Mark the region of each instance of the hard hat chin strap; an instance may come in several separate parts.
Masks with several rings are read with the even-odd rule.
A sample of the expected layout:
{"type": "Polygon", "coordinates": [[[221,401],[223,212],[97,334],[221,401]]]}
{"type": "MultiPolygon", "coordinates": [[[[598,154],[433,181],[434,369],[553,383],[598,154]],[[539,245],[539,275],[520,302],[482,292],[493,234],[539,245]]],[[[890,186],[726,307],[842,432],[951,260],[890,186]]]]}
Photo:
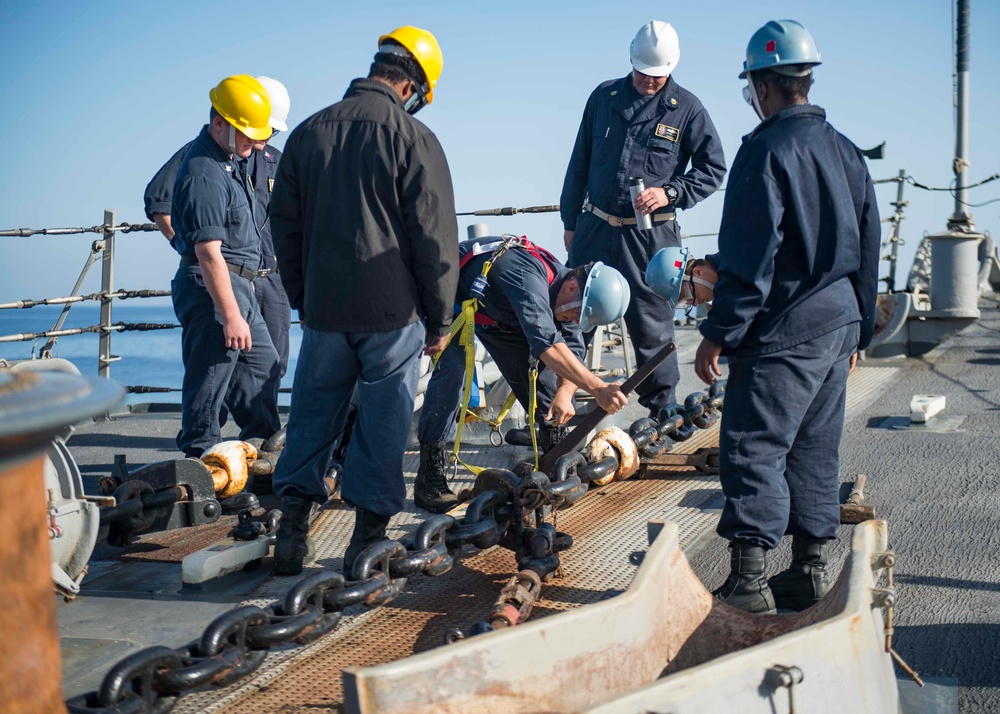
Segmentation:
{"type": "Polygon", "coordinates": [[[230,154],[234,157],[236,157],[236,132],[235,128],[232,124],[228,124],[229,129],[228,136],[228,147],[230,154]]]}

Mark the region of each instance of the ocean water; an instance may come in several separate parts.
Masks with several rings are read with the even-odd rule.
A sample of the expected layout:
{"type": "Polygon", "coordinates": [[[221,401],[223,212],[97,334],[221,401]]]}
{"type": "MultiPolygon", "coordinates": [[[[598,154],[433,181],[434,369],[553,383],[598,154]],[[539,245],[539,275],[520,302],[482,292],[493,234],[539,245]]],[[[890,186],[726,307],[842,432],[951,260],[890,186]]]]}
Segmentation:
{"type": "MultiPolygon", "coordinates": [[[[112,334],[111,353],[122,358],[111,365],[110,376],[123,385],[181,388],[183,373],[180,338],[181,331],[177,329],[137,332],[116,332],[112,334]]],[[[39,306],[26,309],[0,310],[0,336],[29,332],[37,333],[52,329],[63,306],[39,306]]],[[[99,335],[90,333],[59,337],[53,355],[69,360],[85,375],[96,377],[98,372],[99,335]]],[[[161,300],[114,302],[111,322],[177,324],[172,305],[161,300]]],[[[62,329],[99,325],[100,305],[95,302],[73,304],[62,329]]],[[[46,342],[46,337],[33,341],[0,343],[0,360],[28,359],[37,354],[46,342]]],[[[300,325],[295,324],[291,327],[289,366],[281,387],[291,387],[302,336],[300,325]]],[[[180,402],[180,391],[165,393],[128,395],[127,402],[180,402]]],[[[280,394],[279,403],[285,405],[290,404],[290,394],[280,394]]]]}

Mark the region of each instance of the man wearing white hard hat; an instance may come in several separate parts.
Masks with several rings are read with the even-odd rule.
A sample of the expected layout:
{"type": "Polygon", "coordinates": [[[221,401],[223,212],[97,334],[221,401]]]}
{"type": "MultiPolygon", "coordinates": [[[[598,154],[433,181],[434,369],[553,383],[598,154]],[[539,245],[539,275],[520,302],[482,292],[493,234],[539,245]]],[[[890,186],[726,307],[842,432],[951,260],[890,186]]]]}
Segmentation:
{"type": "MultiPolygon", "coordinates": [[[[247,181],[254,196],[254,219],[260,232],[263,263],[260,270],[268,272],[254,282],[254,293],[269,334],[279,356],[281,377],[286,373],[289,351],[290,307],[277,270],[268,212],[281,152],[265,140],[253,143],[253,154],[239,162],[243,174],[240,181],[247,181]]],[[[187,142],[158,171],[147,186],[144,195],[146,216],[153,221],[168,240],[173,241],[174,231],[171,220],[171,206],[175,177],[192,142],[187,142]]],[[[282,83],[265,76],[255,78],[267,92],[271,102],[270,125],[272,129],[271,140],[280,132],[288,132],[287,120],[290,109],[289,93],[282,83]]]]}
{"type": "MultiPolygon", "coordinates": [[[[631,284],[632,300],[625,317],[639,367],[673,337],[673,307],[647,284],[643,277],[649,260],[660,249],[680,245],[680,230],[675,217],[678,209],[689,209],[716,191],[727,169],[719,136],[700,100],[677,83],[673,76],[680,57],[677,34],[668,22],[652,21],[642,26],[631,44],[631,72],[624,77],[603,82],[590,94],[564,181],[560,203],[570,267],[600,261],[619,270],[631,284]],[[637,184],[634,199],[629,184],[637,184]]],[[[676,355],[672,355],[637,388],[640,403],[655,413],[674,401],[679,372],[676,355]]]]}

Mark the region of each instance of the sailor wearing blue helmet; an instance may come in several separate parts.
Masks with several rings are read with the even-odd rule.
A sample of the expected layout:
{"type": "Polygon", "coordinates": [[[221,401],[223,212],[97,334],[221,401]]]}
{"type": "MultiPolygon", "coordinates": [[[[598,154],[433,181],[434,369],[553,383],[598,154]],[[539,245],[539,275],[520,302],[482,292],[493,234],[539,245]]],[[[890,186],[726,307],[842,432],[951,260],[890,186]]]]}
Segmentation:
{"type": "MultiPolygon", "coordinates": [[[[607,384],[590,372],[583,362],[586,350],[581,331],[620,320],[630,301],[629,285],[618,271],[601,263],[569,269],[547,251],[525,239],[512,237],[469,240],[459,244],[460,272],[456,304],[466,303],[472,297],[479,298],[474,319],[476,337],[482,342],[527,413],[530,409],[531,363],[538,360],[536,422],[539,426],[539,448],[546,451],[562,437],[563,427],[575,413],[574,396],[578,387],[588,391],[608,413],[616,413],[628,403],[618,384],[607,384]]],[[[445,475],[446,441],[454,439],[466,361],[459,338],[453,338],[442,354],[425,393],[418,428],[421,458],[414,490],[414,503],[430,512],[444,512],[456,505],[456,498],[447,485],[445,475]]],[[[531,443],[531,434],[520,434],[523,443],[531,443]]]]}
{"type": "Polygon", "coordinates": [[[788,20],[769,22],[751,37],[741,77],[748,79],[743,93],[762,122],[744,140],[731,169],[718,244],[722,260],[712,309],[699,328],[704,338],[695,357],[696,372],[707,384],[717,381],[719,355],[727,355],[729,371],[720,435],[720,480],[726,500],[717,531],[731,543],[731,574],[715,594],[718,599],[749,612],[770,613],[777,607],[801,610],[819,601],[829,590],[826,547],[839,531],[839,448],[843,427],[847,376],[873,333],[880,236],[880,221],[872,183],[860,151],[827,122],[824,110],[808,103],[813,68],[822,60],[812,37],[800,23],[788,20]],[[786,535],[792,535],[792,567],[768,581],[764,578],[765,556],[786,535]]]}
{"type": "Polygon", "coordinates": [[[677,310],[687,310],[712,301],[717,277],[717,266],[721,259],[717,254],[707,256],[703,259],[690,258],[690,250],[686,247],[670,247],[659,250],[649,262],[645,272],[645,281],[655,293],[664,298],[677,310]]]}

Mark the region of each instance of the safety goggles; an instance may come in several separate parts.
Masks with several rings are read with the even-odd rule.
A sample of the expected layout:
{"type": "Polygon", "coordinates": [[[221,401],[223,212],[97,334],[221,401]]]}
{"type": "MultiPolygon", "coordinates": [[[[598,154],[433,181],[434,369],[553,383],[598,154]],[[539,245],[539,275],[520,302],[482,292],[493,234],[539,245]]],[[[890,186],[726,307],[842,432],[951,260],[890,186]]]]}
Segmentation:
{"type": "MultiPolygon", "coordinates": [[[[412,76],[401,67],[397,67],[414,85],[414,92],[404,105],[404,111],[412,115],[428,104],[427,97],[429,90],[428,85],[412,76]]],[[[379,53],[395,55],[409,59],[415,60],[414,56],[406,49],[394,43],[384,43],[378,46],[379,53]]]]}
{"type": "Polygon", "coordinates": [[[694,299],[694,286],[687,274],[682,281],[679,297],[674,305],[674,310],[680,310],[684,311],[686,317],[690,317],[691,313],[695,306],[693,303],[694,299]]]}
{"type": "Polygon", "coordinates": [[[765,117],[754,88],[752,77],[748,75],[747,79],[747,83],[742,89],[743,98],[751,107],[760,120],[763,121],[765,117]]]}
{"type": "Polygon", "coordinates": [[[697,284],[707,288],[714,293],[715,284],[711,282],[695,276],[691,273],[686,273],[682,282],[680,294],[677,301],[674,305],[675,310],[684,310],[687,317],[690,317],[691,311],[696,307],[693,303],[695,298],[695,285],[697,284]]]}

